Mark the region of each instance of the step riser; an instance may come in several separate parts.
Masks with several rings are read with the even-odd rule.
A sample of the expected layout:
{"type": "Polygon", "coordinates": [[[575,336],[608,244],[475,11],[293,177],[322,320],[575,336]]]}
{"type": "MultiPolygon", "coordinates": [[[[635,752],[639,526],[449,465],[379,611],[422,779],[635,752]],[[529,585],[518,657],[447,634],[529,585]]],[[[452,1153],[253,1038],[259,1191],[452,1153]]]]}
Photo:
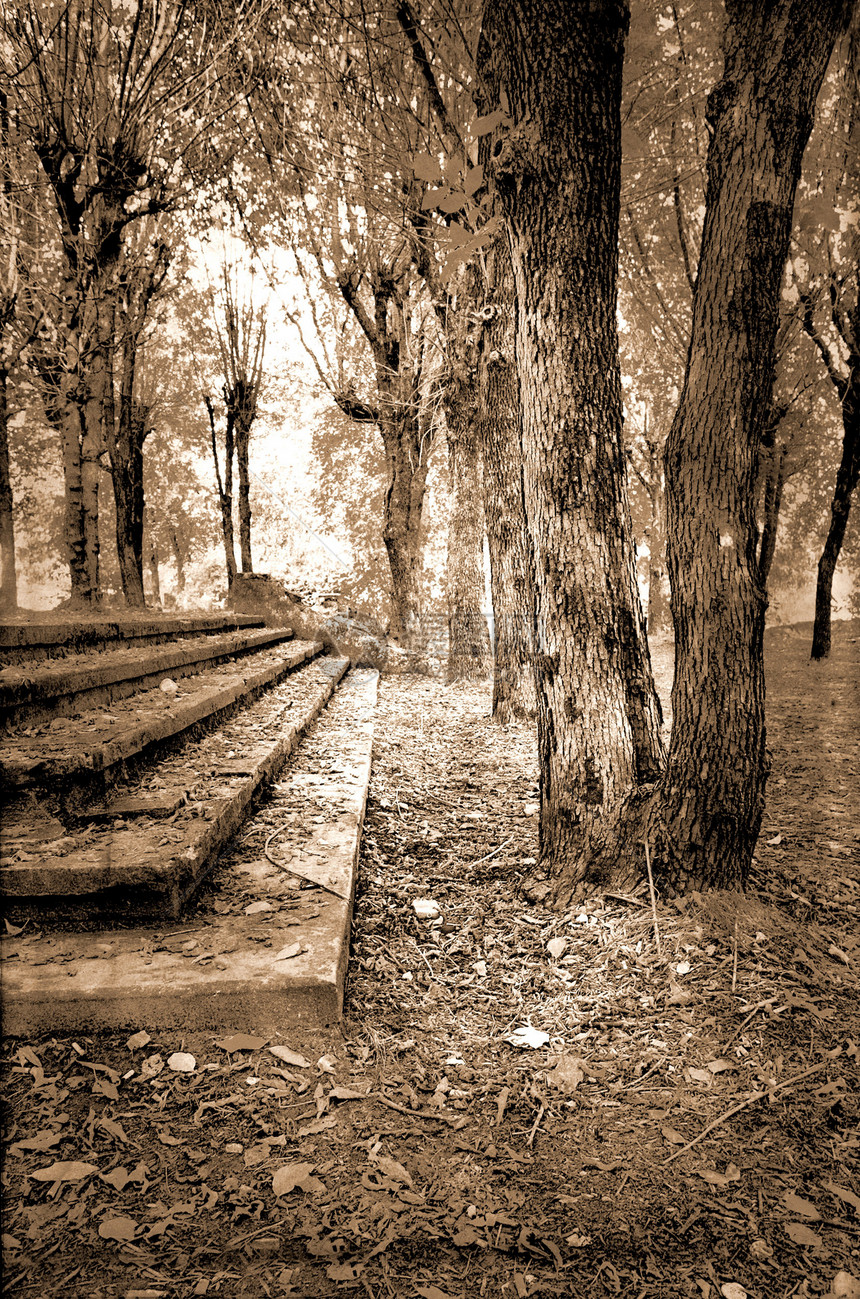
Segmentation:
{"type": "Polygon", "coordinates": [[[126,624],[109,622],[73,625],[67,624],[0,624],[0,666],[30,664],[59,657],[78,651],[96,652],[124,647],[142,647],[171,642],[185,636],[204,634],[217,634],[244,628],[263,627],[264,619],[258,616],[244,615],[223,616],[178,619],[172,622],[162,619],[150,621],[136,620],[126,624]]]}
{"type": "MultiPolygon", "coordinates": [[[[9,898],[38,900],[43,906],[46,899],[83,899],[89,894],[88,909],[117,914],[123,902],[133,897],[134,915],[178,917],[183,906],[204,879],[218,853],[241,824],[252,801],[266,784],[276,778],[299,740],[325,706],[347,667],[347,660],[340,660],[336,669],[318,689],[272,748],[253,767],[252,774],[221,797],[211,800],[206,807],[207,823],[191,844],[165,858],[157,868],[143,864],[137,872],[127,864],[127,843],[118,844],[114,837],[108,838],[97,859],[46,870],[42,864],[6,864],[2,874],[2,894],[9,898]]],[[[133,839],[133,829],[118,836],[125,841],[133,839]]]]}
{"type": "Polygon", "coordinates": [[[9,761],[0,763],[0,789],[23,789],[78,780],[86,781],[94,776],[108,777],[111,768],[136,756],[145,750],[183,733],[202,721],[223,719],[238,702],[247,703],[259,696],[266,688],[282,679],[303,662],[312,657],[322,647],[318,645],[303,649],[299,646],[277,663],[251,677],[243,676],[211,697],[161,718],[151,725],[139,727],[112,743],[108,743],[91,752],[32,761],[9,761]]]}
{"type": "Polygon", "coordinates": [[[40,725],[58,716],[71,716],[85,709],[102,706],[159,685],[166,676],[176,679],[195,674],[207,666],[215,666],[290,639],[292,634],[287,628],[252,632],[241,636],[229,646],[211,653],[203,646],[186,650],[180,647],[162,651],[154,650],[144,672],[130,665],[112,664],[102,667],[95,665],[61,674],[52,674],[53,679],[44,681],[37,680],[0,686],[0,726],[40,725]]]}

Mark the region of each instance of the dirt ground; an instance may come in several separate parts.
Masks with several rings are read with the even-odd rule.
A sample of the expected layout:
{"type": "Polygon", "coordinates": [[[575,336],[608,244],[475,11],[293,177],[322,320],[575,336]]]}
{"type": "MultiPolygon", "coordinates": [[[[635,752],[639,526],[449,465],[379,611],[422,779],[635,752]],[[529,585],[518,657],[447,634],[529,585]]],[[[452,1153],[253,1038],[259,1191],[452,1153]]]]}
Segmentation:
{"type": "MultiPolygon", "coordinates": [[[[837,624],[831,660],[810,664],[808,628],[768,636],[769,743],[773,758],[767,811],[750,893],[683,899],[651,908],[648,896],[598,898],[561,916],[545,909],[536,872],[536,769],[533,737],[526,727],[497,728],[489,719],[489,690],[409,677],[382,680],[343,1030],[321,1038],[285,1029],[267,1042],[244,1035],[241,1023],[223,1035],[128,1035],[7,1042],[4,1051],[4,1294],[155,1299],[198,1295],[455,1299],[538,1296],[722,1299],[860,1296],[860,1122],[858,1116],[860,900],[860,626],[837,624]]],[[[655,658],[664,694],[671,680],[671,657],[658,645],[655,658]]]]}

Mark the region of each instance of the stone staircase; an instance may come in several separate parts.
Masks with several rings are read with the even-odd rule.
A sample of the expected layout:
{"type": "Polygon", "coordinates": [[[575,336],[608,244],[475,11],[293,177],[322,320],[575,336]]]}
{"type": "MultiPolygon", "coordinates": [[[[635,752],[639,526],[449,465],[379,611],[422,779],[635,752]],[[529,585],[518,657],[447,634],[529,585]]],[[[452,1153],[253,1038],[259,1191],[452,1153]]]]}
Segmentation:
{"type": "Polygon", "coordinates": [[[96,1025],[154,1027],[255,1022],[258,1032],[293,1015],[330,1022],[340,1016],[357,853],[370,767],[377,673],[351,670],[348,660],[249,615],[0,626],[0,880],[8,931],[0,942],[3,1024],[7,1033],[81,1031],[96,1025]],[[279,818],[272,845],[242,849],[255,839],[255,821],[279,818]],[[163,944],[165,920],[184,945],[163,944]],[[325,770],[313,755],[328,744],[325,770]]]}

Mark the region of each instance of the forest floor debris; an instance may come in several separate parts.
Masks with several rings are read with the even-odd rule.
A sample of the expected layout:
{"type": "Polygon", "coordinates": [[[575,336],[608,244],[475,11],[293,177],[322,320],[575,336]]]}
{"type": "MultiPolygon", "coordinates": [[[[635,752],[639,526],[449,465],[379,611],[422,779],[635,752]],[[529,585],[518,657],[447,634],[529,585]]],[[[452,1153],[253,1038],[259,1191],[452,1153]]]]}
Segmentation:
{"type": "MultiPolygon", "coordinates": [[[[752,890],[658,903],[659,954],[648,893],[600,897],[555,915],[537,898],[535,745],[527,728],[491,724],[488,689],[401,677],[382,680],[357,905],[344,1032],[250,1037],[239,1023],[228,1035],[134,1034],[8,1042],[4,1052],[7,1142],[3,1168],[5,1293],[104,1299],[201,1295],[455,1299],[549,1295],[654,1299],[778,1299],[860,1295],[860,1176],[858,952],[860,945],[860,639],[857,625],[836,625],[831,660],[810,665],[807,639],[785,633],[768,641],[769,741],[774,763],[752,890]]],[[[658,645],[655,665],[664,692],[672,665],[658,645]]]]}

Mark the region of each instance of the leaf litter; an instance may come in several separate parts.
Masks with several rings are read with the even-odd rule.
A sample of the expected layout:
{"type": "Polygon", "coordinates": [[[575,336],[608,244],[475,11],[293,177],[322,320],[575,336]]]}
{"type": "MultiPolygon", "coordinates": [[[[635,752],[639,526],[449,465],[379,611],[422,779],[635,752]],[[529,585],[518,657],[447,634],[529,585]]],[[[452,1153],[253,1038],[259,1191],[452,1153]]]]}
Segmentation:
{"type": "MultiPolygon", "coordinates": [[[[359,881],[344,1032],[255,1036],[236,1023],[225,1036],[139,1032],[8,1044],[4,1064],[6,1127],[4,1256],[9,1294],[123,1295],[470,1296],[723,1296],[860,1295],[857,957],[858,856],[830,850],[858,842],[857,647],[839,630],[830,662],[812,669],[791,642],[769,657],[769,738],[774,754],[769,803],[750,891],[658,903],[659,948],[647,897],[603,895],[558,916],[549,910],[537,860],[535,746],[527,728],[490,723],[487,689],[408,678],[383,679],[359,881]],[[819,710],[807,676],[812,673],[842,704],[819,710]]],[[[321,750],[318,762],[337,771],[338,754],[321,750]]],[[[672,674],[657,648],[657,672],[672,674]]]]}

